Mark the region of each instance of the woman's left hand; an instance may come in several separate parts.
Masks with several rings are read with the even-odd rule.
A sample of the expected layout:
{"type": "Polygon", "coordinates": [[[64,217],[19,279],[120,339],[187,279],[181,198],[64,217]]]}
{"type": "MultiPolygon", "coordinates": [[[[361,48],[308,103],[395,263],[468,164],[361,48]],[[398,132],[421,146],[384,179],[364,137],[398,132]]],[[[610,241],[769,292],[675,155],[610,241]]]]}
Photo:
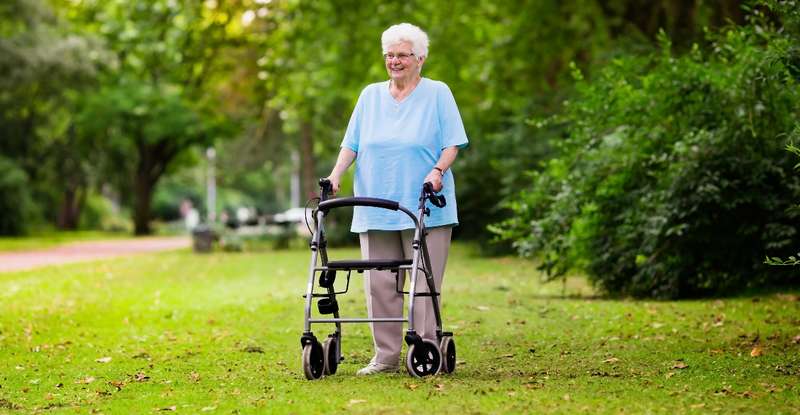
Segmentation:
{"type": "Polygon", "coordinates": [[[442,174],[439,170],[433,169],[428,174],[423,181],[431,183],[435,192],[439,192],[443,188],[442,179],[442,174]]]}

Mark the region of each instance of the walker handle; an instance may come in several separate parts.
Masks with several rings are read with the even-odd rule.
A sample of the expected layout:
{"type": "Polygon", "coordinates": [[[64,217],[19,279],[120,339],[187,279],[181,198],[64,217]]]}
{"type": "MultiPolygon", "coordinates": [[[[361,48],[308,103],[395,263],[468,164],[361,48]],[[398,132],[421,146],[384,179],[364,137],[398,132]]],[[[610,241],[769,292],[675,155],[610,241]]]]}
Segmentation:
{"type": "Polygon", "coordinates": [[[429,199],[434,206],[441,208],[446,206],[446,198],[442,195],[437,195],[434,193],[432,184],[429,182],[425,182],[423,185],[423,193],[425,198],[429,199]]]}
{"type": "Polygon", "coordinates": [[[325,178],[320,178],[318,183],[321,189],[321,201],[329,200],[328,199],[329,197],[332,192],[332,185],[329,179],[325,178]]]}
{"type": "Polygon", "coordinates": [[[318,210],[325,212],[335,208],[351,206],[365,206],[382,208],[397,211],[400,207],[398,202],[384,199],[365,197],[349,197],[347,198],[336,198],[322,201],[318,206],[318,210]]]}

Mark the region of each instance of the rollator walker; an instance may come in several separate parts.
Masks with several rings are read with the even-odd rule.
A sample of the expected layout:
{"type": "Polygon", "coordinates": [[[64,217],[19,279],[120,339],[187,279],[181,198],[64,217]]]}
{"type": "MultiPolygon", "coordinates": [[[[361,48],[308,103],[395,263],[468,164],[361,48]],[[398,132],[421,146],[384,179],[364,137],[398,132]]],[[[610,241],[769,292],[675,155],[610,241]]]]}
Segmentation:
{"type": "Polygon", "coordinates": [[[408,346],[406,365],[408,373],[415,377],[434,375],[440,372],[453,373],[456,365],[456,350],[452,332],[443,332],[439,300],[440,293],[436,291],[426,239],[424,217],[431,214],[426,201],[441,209],[446,203],[444,196],[434,194],[431,183],[425,183],[419,197],[418,212],[416,216],[408,209],[391,200],[365,197],[328,198],[333,188],[327,179],[319,179],[321,189],[320,202],[313,214],[316,229],[310,241],[311,257],[305,300],[304,332],[301,338],[303,370],[307,379],[314,380],[336,373],[339,363],[343,360],[341,323],[378,323],[407,322],[407,330],[404,339],[408,346]],[[415,231],[412,244],[413,254],[411,259],[346,260],[329,261],[325,235],[324,218],[333,208],[363,206],[387,209],[408,215],[414,223],[415,231]],[[341,318],[336,296],[348,292],[352,270],[361,273],[369,270],[389,270],[394,272],[397,292],[408,295],[408,308],[407,319],[402,316],[381,318],[341,318]],[[438,342],[423,338],[415,332],[414,311],[416,297],[431,297],[436,323],[436,334],[438,342]],[[334,323],[335,329],[321,344],[311,329],[311,324],[334,323]],[[410,271],[410,288],[408,292],[403,291],[399,283],[400,272],[410,271]],[[347,283],[343,291],[336,291],[334,285],[338,273],[347,273],[347,283]],[[425,277],[429,292],[416,293],[417,276],[421,272],[425,277]],[[318,315],[332,315],[332,318],[312,317],[312,303],[316,298],[318,315]],[[317,285],[321,292],[315,293],[317,285]]]}

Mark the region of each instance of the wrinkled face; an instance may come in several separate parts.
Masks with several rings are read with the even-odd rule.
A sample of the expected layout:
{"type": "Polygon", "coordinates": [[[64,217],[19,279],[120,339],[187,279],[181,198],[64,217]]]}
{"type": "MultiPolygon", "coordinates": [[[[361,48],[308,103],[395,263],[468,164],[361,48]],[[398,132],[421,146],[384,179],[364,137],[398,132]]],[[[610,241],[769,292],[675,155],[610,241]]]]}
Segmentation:
{"type": "Polygon", "coordinates": [[[413,54],[411,43],[403,41],[395,44],[388,47],[384,56],[386,69],[391,79],[400,81],[411,80],[419,74],[421,67],[424,62],[424,58],[420,58],[413,54]]]}

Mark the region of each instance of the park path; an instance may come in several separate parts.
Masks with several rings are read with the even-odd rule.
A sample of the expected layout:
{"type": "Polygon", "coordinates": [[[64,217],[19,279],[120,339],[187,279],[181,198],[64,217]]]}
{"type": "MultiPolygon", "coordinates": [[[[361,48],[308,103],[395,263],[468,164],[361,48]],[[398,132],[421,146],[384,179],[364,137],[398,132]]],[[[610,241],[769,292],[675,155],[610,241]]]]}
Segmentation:
{"type": "Polygon", "coordinates": [[[51,248],[38,250],[6,252],[0,252],[0,272],[7,272],[33,269],[38,267],[104,259],[116,257],[169,250],[181,249],[191,246],[191,239],[187,237],[147,237],[131,239],[75,242],[51,248]]]}

